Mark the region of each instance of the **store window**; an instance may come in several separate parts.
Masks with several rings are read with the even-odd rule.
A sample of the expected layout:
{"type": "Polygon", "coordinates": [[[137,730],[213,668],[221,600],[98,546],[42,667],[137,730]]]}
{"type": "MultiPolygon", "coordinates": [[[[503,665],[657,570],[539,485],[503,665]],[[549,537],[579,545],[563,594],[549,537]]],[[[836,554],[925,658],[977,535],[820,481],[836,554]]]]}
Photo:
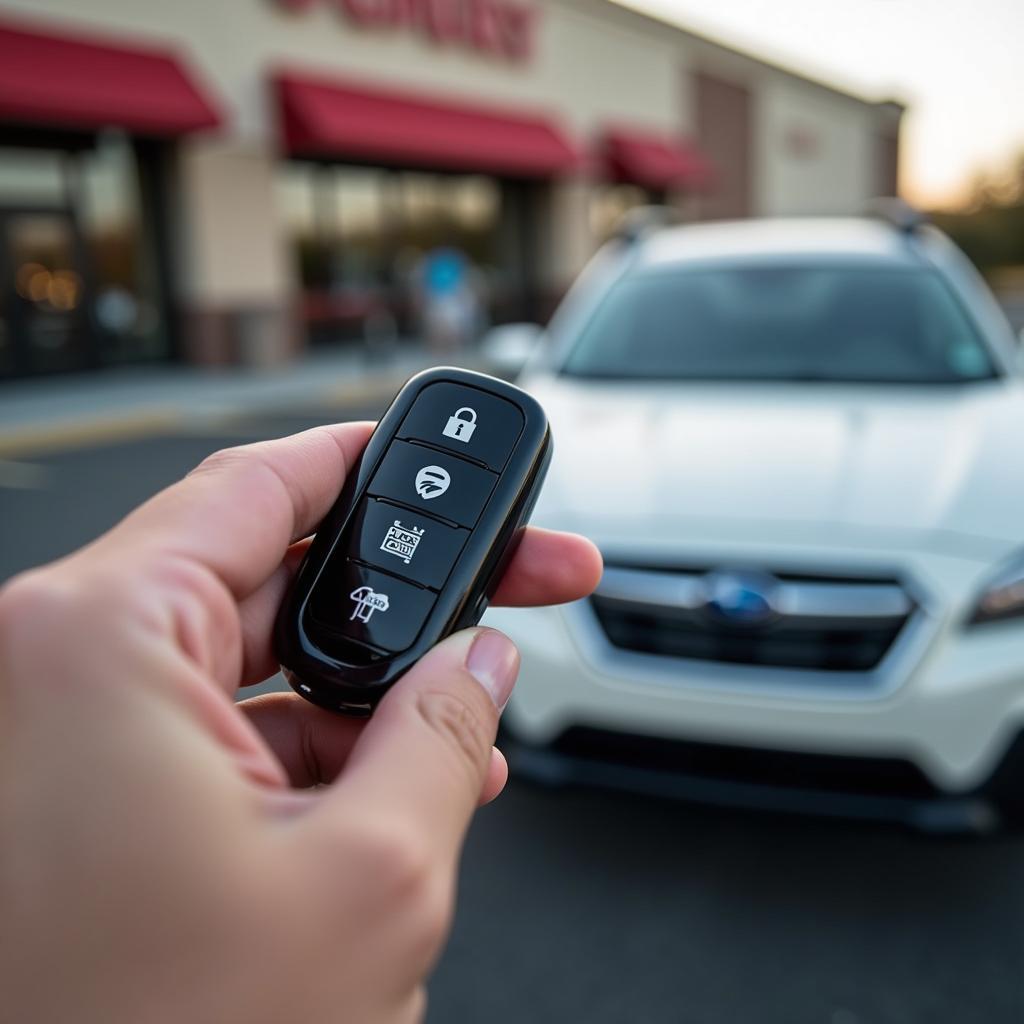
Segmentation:
{"type": "Polygon", "coordinates": [[[0,148],[0,376],[32,375],[163,358],[168,352],[154,249],[143,210],[139,161],[130,140],[112,133],[91,144],[65,149],[40,145],[0,148]]]}
{"type": "Polygon", "coordinates": [[[424,321],[430,291],[458,274],[460,301],[459,340],[470,341],[492,320],[506,265],[519,259],[502,243],[502,184],[487,177],[437,174],[345,166],[293,163],[283,166],[279,178],[280,200],[295,257],[301,293],[301,312],[312,343],[418,335],[431,328],[424,321]]]}
{"type": "Polygon", "coordinates": [[[125,137],[113,136],[104,140],[81,163],[82,221],[94,292],[93,313],[101,347],[100,360],[106,364],[153,361],[166,357],[168,350],[166,327],[161,312],[161,290],[151,221],[145,212],[141,190],[143,174],[136,152],[125,137]]]}

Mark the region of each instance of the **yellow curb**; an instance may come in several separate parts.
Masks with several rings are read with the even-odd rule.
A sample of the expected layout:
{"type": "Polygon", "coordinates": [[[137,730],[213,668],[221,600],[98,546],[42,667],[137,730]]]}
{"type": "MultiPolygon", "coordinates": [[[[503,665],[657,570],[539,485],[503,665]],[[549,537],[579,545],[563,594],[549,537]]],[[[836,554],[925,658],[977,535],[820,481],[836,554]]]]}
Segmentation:
{"type": "Polygon", "coordinates": [[[347,408],[395,396],[398,385],[392,382],[371,387],[363,387],[358,391],[338,387],[321,388],[309,395],[306,400],[276,405],[270,409],[257,410],[240,408],[201,417],[197,420],[180,420],[174,429],[186,433],[197,433],[228,438],[236,436],[252,437],[252,429],[246,425],[259,420],[262,413],[271,419],[275,416],[302,416],[308,414],[310,407],[325,413],[323,424],[343,422],[347,408]],[[337,414],[337,419],[330,417],[331,412],[337,414]]]}
{"type": "Polygon", "coordinates": [[[0,458],[9,459],[59,450],[70,450],[106,442],[152,436],[166,432],[182,420],[181,412],[172,407],[160,407],[130,416],[95,418],[17,430],[0,436],[0,458]]]}
{"type": "Polygon", "coordinates": [[[318,394],[320,399],[330,404],[337,404],[341,407],[393,396],[400,385],[409,375],[398,373],[386,380],[380,380],[369,386],[365,385],[354,393],[351,384],[346,385],[342,384],[322,389],[318,394]]]}

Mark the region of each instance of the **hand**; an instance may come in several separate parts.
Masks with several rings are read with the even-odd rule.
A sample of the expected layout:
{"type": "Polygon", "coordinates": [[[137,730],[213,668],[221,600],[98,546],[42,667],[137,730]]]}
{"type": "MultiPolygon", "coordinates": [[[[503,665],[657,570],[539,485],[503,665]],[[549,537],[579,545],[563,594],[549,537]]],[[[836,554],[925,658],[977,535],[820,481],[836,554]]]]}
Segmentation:
{"type": "MultiPolygon", "coordinates": [[[[493,630],[469,630],[438,645],[390,691],[368,723],[334,716],[285,693],[234,703],[236,689],[277,671],[269,641],[273,616],[310,533],[325,514],[369,434],[370,424],[348,424],[218,453],[86,549],[8,583],[0,600],[0,1019],[20,1022],[217,1022],[407,1022],[421,1018],[424,980],[442,944],[452,912],[457,859],[473,808],[500,792],[507,770],[493,746],[498,716],[519,668],[511,642],[493,630]]],[[[554,603],[584,596],[600,576],[600,556],[583,538],[531,529],[523,541],[495,599],[510,605],[554,603]]]]}

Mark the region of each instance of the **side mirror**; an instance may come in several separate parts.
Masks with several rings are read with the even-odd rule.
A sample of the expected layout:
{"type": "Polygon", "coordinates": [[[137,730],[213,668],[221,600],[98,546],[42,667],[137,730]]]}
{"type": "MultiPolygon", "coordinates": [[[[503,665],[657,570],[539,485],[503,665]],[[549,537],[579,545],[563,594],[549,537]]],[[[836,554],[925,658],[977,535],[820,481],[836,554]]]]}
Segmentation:
{"type": "Polygon", "coordinates": [[[515,379],[534,355],[539,351],[544,335],[543,327],[530,323],[512,323],[494,327],[485,334],[480,345],[480,351],[491,370],[499,376],[509,379],[515,379]]]}

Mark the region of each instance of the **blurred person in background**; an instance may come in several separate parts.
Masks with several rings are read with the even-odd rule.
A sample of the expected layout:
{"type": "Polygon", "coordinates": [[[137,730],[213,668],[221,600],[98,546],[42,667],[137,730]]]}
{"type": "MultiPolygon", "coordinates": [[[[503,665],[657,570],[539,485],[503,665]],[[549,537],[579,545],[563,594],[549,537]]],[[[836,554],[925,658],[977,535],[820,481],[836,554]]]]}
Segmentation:
{"type": "MultiPolygon", "coordinates": [[[[506,763],[491,743],[517,673],[518,655],[510,640],[490,629],[471,629],[443,641],[392,689],[368,722],[332,715],[290,694],[274,693],[236,705],[235,691],[278,670],[269,641],[276,608],[314,528],[327,511],[370,433],[369,424],[348,424],[218,453],[91,545],[58,562],[17,578],[0,591],[0,916],[1,1019],[14,1022],[299,1021],[412,1022],[424,1013],[423,979],[436,959],[451,917],[459,850],[474,807],[497,796],[506,781],[506,763]]],[[[593,589],[601,570],[598,552],[583,538],[537,530],[527,533],[495,599],[522,605],[577,599],[593,589]]]]}
{"type": "Polygon", "coordinates": [[[423,257],[415,276],[422,334],[429,346],[436,351],[451,351],[467,346],[479,333],[483,320],[478,273],[464,252],[453,246],[441,246],[430,251],[423,257]]]}

